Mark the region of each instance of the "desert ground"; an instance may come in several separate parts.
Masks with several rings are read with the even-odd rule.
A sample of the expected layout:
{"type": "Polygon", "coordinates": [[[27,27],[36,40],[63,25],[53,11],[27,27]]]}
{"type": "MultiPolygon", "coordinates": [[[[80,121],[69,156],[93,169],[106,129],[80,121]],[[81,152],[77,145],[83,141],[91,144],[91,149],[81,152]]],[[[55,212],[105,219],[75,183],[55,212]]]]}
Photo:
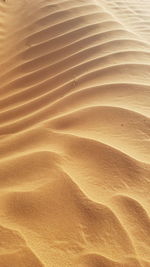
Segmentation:
{"type": "Polygon", "coordinates": [[[150,1],[141,0],[0,0],[0,267],[150,267],[150,1]]]}

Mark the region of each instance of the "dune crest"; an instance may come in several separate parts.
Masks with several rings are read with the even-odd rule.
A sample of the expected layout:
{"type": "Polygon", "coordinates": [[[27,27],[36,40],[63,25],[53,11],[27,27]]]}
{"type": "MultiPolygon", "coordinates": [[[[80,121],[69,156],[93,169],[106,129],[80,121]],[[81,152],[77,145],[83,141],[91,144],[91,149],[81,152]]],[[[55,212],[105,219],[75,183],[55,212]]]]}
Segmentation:
{"type": "Polygon", "coordinates": [[[129,1],[119,0],[22,0],[0,0],[0,157],[0,241],[0,266],[7,267],[77,267],[150,267],[150,121],[150,38],[149,25],[150,3],[146,0],[142,1],[134,0],[129,1]]]}

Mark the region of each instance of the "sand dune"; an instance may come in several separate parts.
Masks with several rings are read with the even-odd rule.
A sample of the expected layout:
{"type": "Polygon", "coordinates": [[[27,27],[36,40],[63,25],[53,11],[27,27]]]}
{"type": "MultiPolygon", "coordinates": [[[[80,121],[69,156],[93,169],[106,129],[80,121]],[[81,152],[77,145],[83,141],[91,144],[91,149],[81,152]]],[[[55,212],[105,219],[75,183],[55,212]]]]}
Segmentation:
{"type": "Polygon", "coordinates": [[[0,0],[0,7],[0,158],[1,162],[0,167],[0,267],[38,267],[42,266],[57,267],[77,266],[82,267],[150,267],[150,261],[150,131],[150,29],[150,6],[149,1],[97,0],[22,0],[0,0]]]}

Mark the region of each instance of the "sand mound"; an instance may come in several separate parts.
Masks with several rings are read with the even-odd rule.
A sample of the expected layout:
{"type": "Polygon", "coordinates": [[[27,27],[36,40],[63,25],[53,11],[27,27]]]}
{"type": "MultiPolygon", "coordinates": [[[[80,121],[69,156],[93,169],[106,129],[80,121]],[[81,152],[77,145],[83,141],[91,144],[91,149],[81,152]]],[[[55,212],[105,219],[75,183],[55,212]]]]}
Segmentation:
{"type": "Polygon", "coordinates": [[[150,262],[150,155],[150,119],[150,36],[149,31],[150,21],[149,17],[150,5],[148,1],[86,0],[34,0],[30,1],[10,0],[0,0],[0,153],[1,157],[0,172],[0,237],[1,241],[0,252],[0,267],[38,267],[42,266],[57,267],[150,267],[150,262]]]}

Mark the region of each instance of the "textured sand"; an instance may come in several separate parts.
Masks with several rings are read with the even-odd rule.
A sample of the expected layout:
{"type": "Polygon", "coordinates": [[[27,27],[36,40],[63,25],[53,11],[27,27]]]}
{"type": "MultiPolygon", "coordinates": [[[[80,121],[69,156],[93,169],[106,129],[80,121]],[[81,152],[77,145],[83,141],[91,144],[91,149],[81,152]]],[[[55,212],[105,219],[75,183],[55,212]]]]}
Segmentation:
{"type": "Polygon", "coordinates": [[[150,112],[150,2],[145,0],[8,0],[4,1],[0,0],[0,155],[1,159],[0,170],[0,267],[142,267],[150,267],[150,122],[149,118],[150,112]]]}

